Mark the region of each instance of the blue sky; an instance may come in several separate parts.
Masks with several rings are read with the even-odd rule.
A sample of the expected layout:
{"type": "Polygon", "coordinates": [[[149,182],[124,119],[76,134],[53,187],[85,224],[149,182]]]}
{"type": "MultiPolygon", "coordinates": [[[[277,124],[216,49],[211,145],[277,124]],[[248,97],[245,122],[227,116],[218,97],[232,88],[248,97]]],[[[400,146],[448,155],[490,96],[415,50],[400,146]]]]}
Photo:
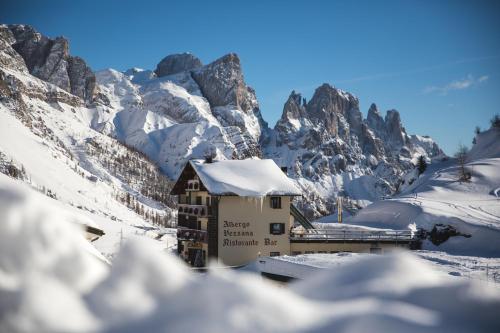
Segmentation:
{"type": "Polygon", "coordinates": [[[0,22],[30,24],[43,33],[52,37],[63,35],[70,39],[70,53],[84,57],[94,70],[110,67],[121,70],[132,67],[153,68],[167,54],[190,51],[207,63],[229,52],[235,52],[240,56],[247,83],[255,88],[264,118],[273,126],[281,114],[284,103],[293,88],[309,99],[320,84],[326,82],[359,96],[361,109],[365,116],[370,103],[375,102],[383,113],[390,108],[399,110],[408,132],[431,136],[451,155],[460,143],[470,146],[475,126],[488,127],[489,119],[500,110],[500,1],[251,1],[90,1],[34,1],[14,0],[1,3],[0,22]]]}

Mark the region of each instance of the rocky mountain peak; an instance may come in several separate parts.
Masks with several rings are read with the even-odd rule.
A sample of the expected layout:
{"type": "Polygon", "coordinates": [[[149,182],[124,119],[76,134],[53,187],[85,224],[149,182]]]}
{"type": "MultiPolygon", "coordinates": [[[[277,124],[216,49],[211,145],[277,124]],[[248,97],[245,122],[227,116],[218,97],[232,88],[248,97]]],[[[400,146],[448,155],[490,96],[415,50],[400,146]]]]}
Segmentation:
{"type": "Polygon", "coordinates": [[[372,103],[369,108],[368,113],[368,117],[373,116],[380,116],[380,113],[376,104],[374,103],[372,103]]]}
{"type": "Polygon", "coordinates": [[[385,128],[386,126],[387,137],[390,141],[395,147],[400,147],[406,144],[407,140],[406,137],[407,137],[405,129],[402,125],[400,115],[398,111],[393,109],[394,110],[388,110],[385,117],[385,128]]]}
{"type": "Polygon", "coordinates": [[[37,32],[33,27],[26,25],[8,25],[8,28],[11,32],[13,38],[10,39],[10,45],[23,59],[30,73],[40,79],[53,84],[83,99],[87,102],[92,102],[96,92],[95,76],[91,69],[87,66],[84,60],[78,57],[72,57],[69,53],[69,43],[67,39],[63,37],[49,38],[37,32]]]}
{"type": "Polygon", "coordinates": [[[376,105],[376,104],[372,103],[368,111],[367,117],[366,121],[368,125],[379,137],[383,138],[386,130],[385,127],[385,122],[376,105]]]}
{"type": "Polygon", "coordinates": [[[349,123],[354,131],[359,133],[361,128],[361,114],[359,110],[359,102],[357,98],[351,94],[335,88],[327,83],[325,83],[317,88],[313,96],[307,105],[307,112],[312,122],[316,124],[323,124],[329,133],[335,135],[340,135],[346,138],[349,137],[349,130],[345,123],[349,123]]]}
{"type": "Polygon", "coordinates": [[[169,55],[164,58],[160,62],[157,66],[155,72],[158,77],[161,77],[195,69],[203,66],[201,60],[192,54],[188,53],[183,53],[179,54],[175,54],[169,55]]]}
{"type": "Polygon", "coordinates": [[[295,91],[292,91],[289,97],[284,106],[283,110],[282,119],[298,119],[307,117],[306,109],[305,108],[306,104],[300,93],[296,93],[295,91]]]}
{"type": "Polygon", "coordinates": [[[218,59],[213,62],[198,69],[192,71],[192,76],[199,86],[204,96],[209,102],[212,107],[226,106],[231,105],[236,107],[248,114],[258,112],[258,104],[254,90],[249,87],[245,84],[239,57],[234,53],[230,53],[218,59]]]}

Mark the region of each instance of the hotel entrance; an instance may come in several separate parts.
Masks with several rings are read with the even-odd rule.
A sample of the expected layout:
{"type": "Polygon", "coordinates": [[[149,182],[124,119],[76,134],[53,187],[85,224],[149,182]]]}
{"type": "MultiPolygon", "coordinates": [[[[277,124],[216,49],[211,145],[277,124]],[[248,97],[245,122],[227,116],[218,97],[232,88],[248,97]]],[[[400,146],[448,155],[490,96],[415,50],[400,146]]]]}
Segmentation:
{"type": "Polygon", "coordinates": [[[189,248],[188,251],[188,261],[192,266],[197,267],[203,267],[205,266],[206,256],[206,251],[201,249],[193,248],[189,248]]]}

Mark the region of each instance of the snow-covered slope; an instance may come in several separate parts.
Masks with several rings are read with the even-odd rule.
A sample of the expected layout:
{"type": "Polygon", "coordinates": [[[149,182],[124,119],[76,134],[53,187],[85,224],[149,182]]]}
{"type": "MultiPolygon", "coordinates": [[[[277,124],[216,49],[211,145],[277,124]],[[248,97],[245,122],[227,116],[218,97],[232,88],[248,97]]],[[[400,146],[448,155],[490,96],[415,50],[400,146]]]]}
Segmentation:
{"type": "MultiPolygon", "coordinates": [[[[120,246],[121,238],[126,239],[137,234],[145,234],[147,230],[156,228],[116,198],[119,194],[124,197],[126,193],[137,198],[143,207],[164,217],[169,208],[144,196],[139,192],[140,188],[111,173],[99,162],[98,157],[86,153],[85,141],[89,132],[70,111],[66,114],[70,120],[60,116],[61,111],[45,106],[40,106],[40,111],[44,110],[47,127],[63,131],[63,133],[53,132],[54,137],[64,139],[66,143],[73,140],[75,145],[56,145],[52,140],[35,135],[0,104],[0,122],[2,126],[0,133],[0,160],[23,171],[22,179],[30,186],[31,191],[41,193],[58,201],[61,206],[71,210],[78,210],[82,216],[86,216],[89,225],[103,229],[106,234],[93,244],[110,259],[120,246]],[[48,116],[50,111],[57,112],[57,121],[53,124],[48,116]],[[67,151],[60,147],[69,147],[67,151]]],[[[107,140],[119,150],[119,146],[110,138],[94,133],[103,143],[107,140]]],[[[158,244],[159,249],[166,248],[165,244],[158,244]]],[[[156,233],[151,233],[148,237],[155,237],[156,233]]],[[[4,190],[4,181],[0,185],[4,190]]],[[[174,245],[171,239],[169,245],[174,245]]]]}
{"type": "MultiPolygon", "coordinates": [[[[35,192],[40,192],[70,210],[78,210],[99,228],[104,229],[105,235],[94,244],[108,258],[112,258],[120,245],[120,240],[141,233],[158,245],[159,251],[167,246],[152,239],[161,231],[151,223],[159,225],[171,222],[175,216],[174,203],[166,194],[171,185],[149,158],[92,128],[101,121],[100,105],[90,106],[84,98],[74,95],[52,83],[44,81],[30,74],[23,58],[13,50],[13,45],[19,50],[23,45],[29,49],[38,47],[30,44],[18,44],[6,26],[0,26],[0,42],[2,46],[2,59],[0,66],[0,172],[24,182],[35,192]]],[[[49,80],[58,83],[56,76],[49,80]]]]}
{"type": "Polygon", "coordinates": [[[430,165],[428,169],[399,195],[393,199],[377,202],[364,209],[357,215],[349,219],[348,223],[377,227],[401,229],[413,224],[428,231],[428,239],[423,246],[428,249],[438,249],[448,252],[458,254],[500,257],[500,249],[498,245],[500,241],[500,129],[493,128],[480,134],[476,138],[476,143],[471,150],[465,167],[472,175],[470,181],[459,181],[460,167],[454,159],[444,162],[430,165]],[[454,234],[459,235],[446,239],[454,234]]]}

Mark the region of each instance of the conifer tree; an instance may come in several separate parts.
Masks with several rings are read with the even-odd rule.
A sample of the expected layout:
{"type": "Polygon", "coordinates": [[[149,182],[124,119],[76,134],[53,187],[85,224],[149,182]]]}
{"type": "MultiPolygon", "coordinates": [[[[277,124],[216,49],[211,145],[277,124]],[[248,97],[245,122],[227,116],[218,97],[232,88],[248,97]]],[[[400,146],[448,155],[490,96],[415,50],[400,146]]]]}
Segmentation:
{"type": "Polygon", "coordinates": [[[419,175],[423,174],[425,171],[427,167],[427,163],[424,156],[422,155],[420,155],[418,159],[417,170],[418,168],[419,175]]]}

